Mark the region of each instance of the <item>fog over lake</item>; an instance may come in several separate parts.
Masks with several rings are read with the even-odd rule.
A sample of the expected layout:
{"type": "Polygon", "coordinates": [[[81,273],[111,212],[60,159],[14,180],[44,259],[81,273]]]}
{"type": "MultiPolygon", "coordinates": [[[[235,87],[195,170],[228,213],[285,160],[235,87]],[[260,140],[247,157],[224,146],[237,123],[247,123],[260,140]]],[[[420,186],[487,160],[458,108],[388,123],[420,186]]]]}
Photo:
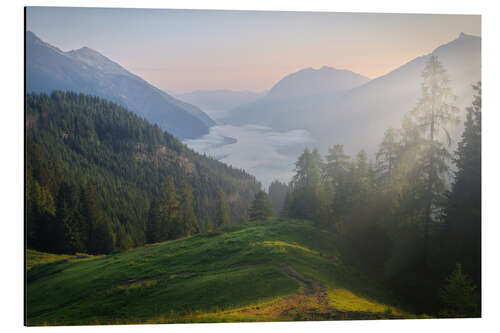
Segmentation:
{"type": "Polygon", "coordinates": [[[211,128],[209,134],[197,139],[185,140],[184,143],[197,152],[206,154],[234,167],[243,169],[255,176],[262,184],[265,190],[274,179],[287,182],[291,179],[297,158],[306,146],[314,146],[314,140],[308,131],[300,129],[283,132],[277,132],[268,127],[257,125],[234,126],[230,125],[218,125],[211,128]]]}

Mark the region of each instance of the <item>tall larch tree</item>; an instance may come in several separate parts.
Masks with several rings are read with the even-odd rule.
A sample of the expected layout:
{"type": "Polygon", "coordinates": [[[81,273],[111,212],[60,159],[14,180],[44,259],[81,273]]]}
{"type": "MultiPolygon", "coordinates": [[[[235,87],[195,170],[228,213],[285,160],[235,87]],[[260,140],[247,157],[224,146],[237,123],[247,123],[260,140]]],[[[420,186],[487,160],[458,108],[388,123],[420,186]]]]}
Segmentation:
{"type": "Polygon", "coordinates": [[[422,77],[421,96],[417,104],[410,114],[416,128],[421,134],[424,140],[423,145],[424,149],[420,161],[420,165],[425,184],[425,194],[424,238],[424,255],[423,262],[426,266],[428,257],[429,237],[433,223],[440,210],[445,188],[445,177],[449,169],[448,164],[451,155],[448,150],[451,145],[450,126],[457,124],[459,110],[454,104],[455,97],[452,93],[447,72],[436,56],[432,55],[427,61],[422,77]]]}

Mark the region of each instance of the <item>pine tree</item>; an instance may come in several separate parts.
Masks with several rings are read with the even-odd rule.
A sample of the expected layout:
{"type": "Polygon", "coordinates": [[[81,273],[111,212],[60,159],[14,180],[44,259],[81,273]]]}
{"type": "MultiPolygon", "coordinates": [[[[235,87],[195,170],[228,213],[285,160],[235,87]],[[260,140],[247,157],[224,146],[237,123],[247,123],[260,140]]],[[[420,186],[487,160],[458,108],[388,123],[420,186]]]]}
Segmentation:
{"type": "Polygon", "coordinates": [[[335,192],[333,183],[325,179],[320,191],[318,206],[317,221],[323,226],[329,228],[335,227],[334,212],[335,192]]]}
{"type": "Polygon", "coordinates": [[[215,228],[219,228],[230,224],[229,210],[227,204],[226,200],[226,196],[223,190],[219,188],[218,193],[218,195],[216,208],[215,227],[215,228]]]}
{"type": "Polygon", "coordinates": [[[284,218],[289,217],[293,217],[293,203],[294,199],[293,198],[292,186],[291,183],[288,187],[288,190],[285,196],[285,200],[284,201],[283,206],[280,212],[280,217],[284,218]]]}
{"type": "Polygon", "coordinates": [[[348,210],[348,203],[350,199],[350,174],[353,168],[353,164],[349,155],[345,154],[343,145],[338,144],[329,148],[326,157],[325,173],[326,179],[326,183],[329,183],[329,191],[335,194],[331,201],[332,201],[331,214],[332,222],[336,224],[338,231],[344,227],[340,226],[343,224],[348,210]]]}
{"type": "Polygon", "coordinates": [[[115,245],[115,234],[114,234],[111,226],[111,222],[109,218],[104,216],[96,222],[93,226],[91,243],[92,245],[91,249],[91,253],[98,254],[102,253],[107,254],[111,253],[114,249],[115,245]]]}
{"type": "Polygon", "coordinates": [[[282,209],[284,205],[286,194],[288,191],[288,187],[286,183],[283,183],[279,181],[275,180],[270,184],[269,189],[269,197],[272,203],[275,215],[279,216],[282,209]]]}
{"type": "Polygon", "coordinates": [[[116,247],[122,250],[126,250],[131,248],[135,245],[131,237],[129,232],[127,232],[127,228],[123,225],[122,224],[118,224],[118,230],[116,234],[116,247]]]}
{"type": "Polygon", "coordinates": [[[176,190],[173,177],[169,176],[163,186],[162,191],[160,196],[161,198],[159,209],[160,219],[159,234],[159,240],[161,241],[169,239],[175,239],[181,236],[183,232],[183,228],[180,221],[179,204],[179,199],[176,190]]]}
{"type": "Polygon", "coordinates": [[[351,158],[344,153],[344,149],[343,145],[338,144],[333,147],[328,148],[328,153],[326,157],[326,174],[328,178],[332,181],[334,186],[336,190],[341,188],[344,185],[346,177],[351,165],[351,158]]]}
{"type": "Polygon", "coordinates": [[[390,128],[385,131],[383,140],[376,155],[376,182],[379,188],[384,192],[388,192],[392,187],[393,183],[395,180],[395,173],[399,166],[399,158],[401,150],[400,135],[399,131],[393,128],[390,128]]]}
{"type": "Polygon", "coordinates": [[[463,271],[461,264],[456,264],[456,268],[448,278],[445,286],[439,290],[439,299],[445,308],[442,312],[442,315],[452,317],[476,317],[480,316],[480,296],[477,291],[477,287],[463,271]]]}
{"type": "Polygon", "coordinates": [[[212,220],[210,217],[211,216],[206,215],[202,221],[203,221],[203,227],[202,231],[205,232],[209,232],[213,231],[214,227],[212,220]]]}
{"type": "Polygon", "coordinates": [[[86,247],[89,253],[96,254],[105,253],[109,253],[114,245],[113,236],[107,219],[105,220],[98,206],[95,188],[93,185],[89,184],[82,192],[82,214],[85,221],[87,221],[88,229],[85,231],[88,233],[86,238],[88,241],[86,247]]]}
{"type": "Polygon", "coordinates": [[[422,75],[422,94],[416,106],[410,114],[416,128],[422,135],[424,139],[424,151],[420,161],[421,169],[426,183],[425,192],[424,241],[424,254],[423,263],[427,264],[429,236],[431,225],[440,208],[440,201],[444,192],[445,178],[448,171],[447,161],[450,157],[447,147],[451,146],[451,139],[449,133],[449,126],[458,123],[458,108],[453,105],[454,97],[449,86],[449,81],[447,72],[435,55],[429,57],[422,75]],[[447,138],[447,145],[442,143],[447,138]]]}
{"type": "Polygon", "coordinates": [[[267,220],[273,216],[273,210],[271,201],[268,195],[263,191],[259,191],[255,196],[254,200],[251,207],[249,211],[249,218],[251,221],[260,220],[267,220]]]}
{"type": "Polygon", "coordinates": [[[87,233],[86,226],[87,222],[83,220],[81,213],[80,200],[79,192],[76,186],[65,183],[61,183],[57,199],[56,214],[56,225],[58,240],[56,247],[57,251],[67,253],[85,252],[87,250],[86,246],[87,238],[86,240],[87,233]]]}
{"type": "Polygon", "coordinates": [[[183,182],[182,187],[182,192],[180,205],[179,209],[180,213],[180,222],[182,226],[182,236],[190,236],[195,234],[199,232],[199,228],[198,221],[194,212],[193,202],[194,198],[191,186],[185,182],[183,182]]]}
{"type": "Polygon", "coordinates": [[[368,196],[371,190],[372,182],[372,168],[371,164],[368,160],[367,154],[363,149],[356,155],[356,163],[353,176],[354,180],[355,189],[358,202],[357,203],[358,205],[362,205],[368,200],[368,196]]]}
{"type": "Polygon", "coordinates": [[[161,237],[161,222],[160,209],[159,204],[157,199],[153,199],[149,211],[147,223],[146,228],[146,243],[155,243],[160,241],[161,237]]]}
{"type": "Polygon", "coordinates": [[[462,262],[466,271],[470,274],[476,284],[480,285],[481,281],[481,92],[481,82],[472,87],[476,93],[471,107],[468,108],[464,131],[456,153],[455,163],[457,169],[446,209],[446,226],[444,230],[445,243],[450,254],[449,262],[462,262]]]}
{"type": "Polygon", "coordinates": [[[323,176],[322,171],[324,168],[322,159],[317,149],[311,151],[306,147],[296,163],[295,174],[290,184],[293,201],[289,203],[288,208],[290,217],[306,219],[314,221],[319,221],[320,217],[320,210],[323,192],[323,176]]]}
{"type": "Polygon", "coordinates": [[[31,211],[31,215],[29,218],[28,227],[33,230],[28,241],[28,245],[46,251],[54,251],[53,244],[57,244],[60,237],[58,230],[55,229],[55,223],[54,219],[56,211],[55,203],[53,197],[47,187],[40,185],[36,179],[33,183],[31,211]]]}

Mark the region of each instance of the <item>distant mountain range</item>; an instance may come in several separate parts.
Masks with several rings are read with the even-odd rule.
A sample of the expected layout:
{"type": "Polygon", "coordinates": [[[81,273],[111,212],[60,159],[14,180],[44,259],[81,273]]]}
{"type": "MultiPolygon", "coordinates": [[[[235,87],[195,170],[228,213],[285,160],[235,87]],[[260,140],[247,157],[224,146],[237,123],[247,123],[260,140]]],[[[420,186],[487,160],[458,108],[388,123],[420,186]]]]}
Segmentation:
{"type": "Polygon", "coordinates": [[[264,100],[285,100],[291,98],[296,98],[322,94],[334,94],[339,92],[348,90],[361,85],[369,81],[369,78],[360,75],[348,70],[341,70],[325,66],[319,69],[307,68],[291,74],[285,77],[275,84],[265,97],[264,100]]]}
{"type": "MultiPolygon", "coordinates": [[[[458,38],[435,49],[432,53],[416,58],[385,75],[372,80],[348,71],[341,71],[326,67],[316,70],[308,68],[288,76],[277,83],[265,96],[255,102],[233,109],[225,121],[231,124],[256,124],[268,126],[280,131],[299,129],[306,129],[312,134],[321,150],[338,143],[345,145],[348,151],[354,153],[362,148],[370,152],[375,152],[386,128],[399,127],[404,114],[414,107],[420,95],[421,73],[429,56],[436,55],[448,72],[453,93],[457,96],[456,104],[464,113],[465,107],[470,105],[472,98],[471,85],[481,79],[481,38],[461,33],[458,38]]],[[[460,126],[455,131],[455,137],[462,131],[460,126]]]]}
{"type": "Polygon", "coordinates": [[[285,77],[275,84],[266,95],[254,102],[246,105],[240,106],[230,111],[226,121],[232,124],[260,124],[270,126],[282,130],[302,128],[300,123],[295,126],[278,126],[277,121],[286,114],[289,115],[303,110],[301,105],[310,103],[309,100],[321,98],[326,95],[337,95],[368,82],[370,80],[363,76],[347,70],[340,70],[325,66],[319,69],[307,68],[291,74],[285,77]]]}
{"type": "Polygon", "coordinates": [[[266,95],[267,92],[236,91],[230,90],[197,90],[195,91],[174,95],[178,98],[186,102],[197,106],[202,109],[208,114],[215,119],[223,118],[227,116],[227,112],[239,106],[251,103],[266,95]]]}
{"type": "MultiPolygon", "coordinates": [[[[54,90],[70,90],[103,97],[122,105],[128,109],[181,139],[197,138],[208,133],[211,126],[215,125],[214,120],[200,109],[204,109],[220,122],[235,125],[257,124],[267,126],[278,131],[301,129],[309,131],[316,141],[316,145],[323,151],[329,146],[339,143],[344,144],[349,152],[354,153],[362,148],[370,152],[375,152],[385,129],[399,126],[404,114],[413,108],[420,95],[421,73],[429,55],[436,55],[448,71],[453,92],[457,97],[456,104],[464,111],[472,99],[471,85],[481,79],[481,38],[461,33],[458,38],[435,49],[432,53],[418,57],[385,75],[372,80],[348,70],[340,70],[325,66],[318,69],[307,68],[284,77],[267,92],[257,93],[231,90],[197,91],[176,95],[177,99],[153,86],[96,51],[86,47],[66,52],[42,41],[29,30],[26,34],[26,84],[28,92],[50,92],[54,90]]],[[[462,130],[459,126],[455,131],[455,137],[462,130]]]]}
{"type": "Polygon", "coordinates": [[[131,73],[116,63],[96,51],[86,47],[66,52],[41,40],[32,31],[26,31],[26,86],[27,92],[44,92],[49,93],[54,90],[62,90],[79,92],[99,96],[115,102],[151,122],[158,124],[161,128],[182,139],[199,137],[209,132],[209,127],[215,125],[214,121],[199,108],[179,100],[150,84],[141,78],[131,73]]]}

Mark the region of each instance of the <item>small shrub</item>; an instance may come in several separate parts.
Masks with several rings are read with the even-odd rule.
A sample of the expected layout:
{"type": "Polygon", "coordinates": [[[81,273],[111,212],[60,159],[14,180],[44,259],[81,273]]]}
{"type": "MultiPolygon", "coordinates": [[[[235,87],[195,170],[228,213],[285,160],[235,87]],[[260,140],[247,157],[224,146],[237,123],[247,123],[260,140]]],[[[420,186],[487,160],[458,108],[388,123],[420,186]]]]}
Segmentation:
{"type": "Polygon", "coordinates": [[[441,315],[447,317],[475,317],[480,315],[480,298],[476,290],[477,288],[465,273],[463,273],[461,264],[457,264],[455,269],[451,275],[447,278],[447,282],[445,286],[439,290],[439,297],[445,308],[441,311],[441,315]]]}

